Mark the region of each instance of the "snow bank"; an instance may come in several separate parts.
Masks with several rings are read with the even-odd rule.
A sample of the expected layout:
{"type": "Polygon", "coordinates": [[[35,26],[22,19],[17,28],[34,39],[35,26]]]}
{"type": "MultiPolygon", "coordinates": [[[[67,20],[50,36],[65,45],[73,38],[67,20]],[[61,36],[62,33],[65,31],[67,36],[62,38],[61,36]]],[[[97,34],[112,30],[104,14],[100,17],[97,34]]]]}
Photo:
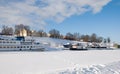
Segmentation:
{"type": "Polygon", "coordinates": [[[82,68],[80,67],[79,66],[74,68],[61,71],[52,72],[52,74],[120,74],[120,60],[119,62],[115,62],[105,65],[94,65],[87,67],[82,68]]]}

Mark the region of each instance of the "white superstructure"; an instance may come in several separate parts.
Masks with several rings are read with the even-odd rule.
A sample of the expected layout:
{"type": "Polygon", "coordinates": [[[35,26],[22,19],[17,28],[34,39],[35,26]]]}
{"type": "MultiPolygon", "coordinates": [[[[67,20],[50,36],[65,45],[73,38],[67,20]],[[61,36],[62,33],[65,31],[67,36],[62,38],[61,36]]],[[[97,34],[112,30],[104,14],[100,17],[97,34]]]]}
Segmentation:
{"type": "Polygon", "coordinates": [[[32,39],[25,39],[25,37],[19,37],[11,38],[7,37],[3,36],[5,37],[1,36],[0,37],[0,50],[4,50],[2,51],[7,50],[21,50],[19,51],[23,50],[27,50],[25,51],[29,50],[34,51],[40,50],[40,51],[44,50],[43,46],[41,45],[43,44],[37,43],[32,39]]]}

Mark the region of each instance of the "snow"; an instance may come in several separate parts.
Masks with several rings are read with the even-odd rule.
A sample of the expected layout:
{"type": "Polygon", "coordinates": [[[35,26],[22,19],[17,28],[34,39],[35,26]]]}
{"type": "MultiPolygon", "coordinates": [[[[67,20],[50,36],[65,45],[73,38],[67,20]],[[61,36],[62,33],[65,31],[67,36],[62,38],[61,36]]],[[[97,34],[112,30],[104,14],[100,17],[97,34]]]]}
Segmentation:
{"type": "Polygon", "coordinates": [[[115,74],[119,74],[120,72],[120,50],[98,50],[80,51],[74,51],[64,50],[66,51],[62,51],[40,52],[24,52],[26,51],[22,52],[0,52],[0,74],[80,74],[78,73],[87,74],[104,74],[108,73],[109,74],[113,74],[113,71],[115,74]]]}
{"type": "MultiPolygon", "coordinates": [[[[106,65],[93,65],[93,66],[90,66],[86,68],[80,68],[80,67],[76,67],[72,69],[69,69],[64,71],[58,71],[58,72],[56,72],[56,73],[59,73],[59,74],[120,74],[120,62],[114,62],[114,63],[111,63],[106,65]]],[[[55,72],[54,73],[55,73],[55,72]]]]}

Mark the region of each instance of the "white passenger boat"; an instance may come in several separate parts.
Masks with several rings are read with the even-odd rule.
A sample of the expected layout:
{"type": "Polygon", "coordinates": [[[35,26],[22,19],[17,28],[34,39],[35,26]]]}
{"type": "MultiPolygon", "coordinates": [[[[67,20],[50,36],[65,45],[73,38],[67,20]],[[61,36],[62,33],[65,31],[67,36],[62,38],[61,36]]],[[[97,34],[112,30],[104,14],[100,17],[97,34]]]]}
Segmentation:
{"type": "Polygon", "coordinates": [[[0,51],[30,51],[28,50],[33,51],[44,51],[44,48],[41,43],[36,42],[32,39],[25,39],[25,37],[21,36],[13,38],[5,37],[6,36],[2,37],[4,36],[0,36],[0,51]]]}
{"type": "Polygon", "coordinates": [[[86,44],[84,43],[75,43],[71,45],[70,50],[88,50],[86,44]]]}

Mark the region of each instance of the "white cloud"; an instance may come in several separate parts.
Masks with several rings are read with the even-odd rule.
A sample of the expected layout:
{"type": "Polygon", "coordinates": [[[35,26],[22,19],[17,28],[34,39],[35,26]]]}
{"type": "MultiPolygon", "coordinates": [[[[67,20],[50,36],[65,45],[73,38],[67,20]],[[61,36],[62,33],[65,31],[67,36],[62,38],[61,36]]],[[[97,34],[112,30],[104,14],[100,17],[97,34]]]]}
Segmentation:
{"type": "Polygon", "coordinates": [[[35,27],[42,26],[48,23],[45,22],[45,20],[51,20],[55,21],[59,23],[63,21],[67,18],[68,18],[73,15],[81,15],[81,14],[86,12],[88,11],[92,11],[93,13],[97,13],[101,11],[104,6],[108,4],[111,0],[0,0],[0,24],[22,24],[20,23],[24,24],[31,25],[35,27]]]}

